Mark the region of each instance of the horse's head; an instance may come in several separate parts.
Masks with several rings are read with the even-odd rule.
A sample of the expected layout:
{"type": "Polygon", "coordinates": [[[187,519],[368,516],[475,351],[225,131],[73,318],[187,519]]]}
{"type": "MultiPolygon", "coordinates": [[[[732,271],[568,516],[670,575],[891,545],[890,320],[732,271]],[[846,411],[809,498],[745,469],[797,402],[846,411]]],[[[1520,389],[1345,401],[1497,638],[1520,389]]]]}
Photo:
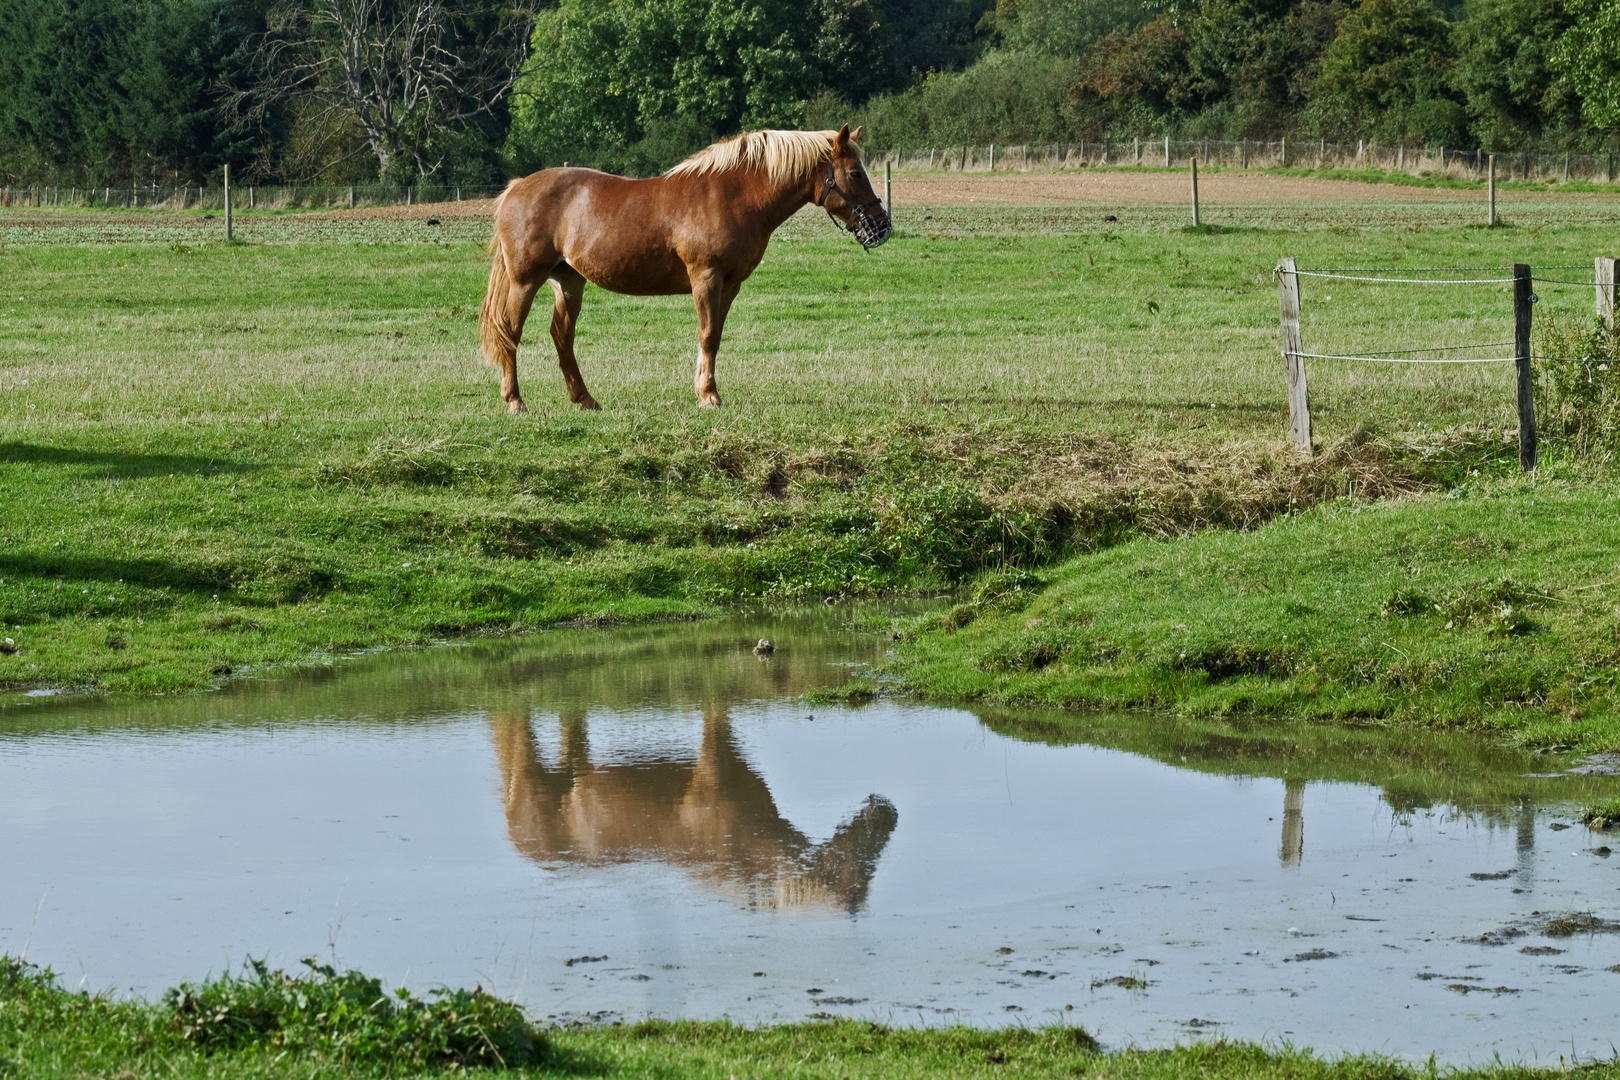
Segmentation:
{"type": "Polygon", "coordinates": [[[852,133],[846,123],[834,136],[826,174],[815,201],[850,232],[866,250],[882,245],[892,235],[892,224],[887,210],[876,193],[856,145],[860,129],[852,133]]]}

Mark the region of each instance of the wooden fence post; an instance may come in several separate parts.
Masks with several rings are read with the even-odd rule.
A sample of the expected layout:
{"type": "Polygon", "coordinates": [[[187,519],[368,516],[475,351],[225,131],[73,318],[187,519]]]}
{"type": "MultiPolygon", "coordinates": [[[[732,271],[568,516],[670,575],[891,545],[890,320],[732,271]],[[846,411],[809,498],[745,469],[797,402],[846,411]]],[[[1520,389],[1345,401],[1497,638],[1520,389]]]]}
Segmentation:
{"type": "Polygon", "coordinates": [[[1192,222],[1196,228],[1200,223],[1198,187],[1198,162],[1195,155],[1190,162],[1192,222]]]}
{"type": "Polygon", "coordinates": [[[1616,282],[1620,275],[1620,259],[1612,257],[1597,257],[1595,261],[1596,301],[1596,314],[1612,335],[1616,330],[1616,312],[1619,307],[1616,282]]]}
{"type": "Polygon", "coordinates": [[[995,158],[995,144],[991,143],[989,147],[988,166],[988,171],[994,172],[995,158]]]}
{"type": "Polygon", "coordinates": [[[1312,439],[1308,389],[1300,329],[1300,293],[1295,258],[1285,257],[1280,260],[1276,273],[1278,289],[1282,343],[1288,387],[1289,413],[1289,441],[1309,455],[1312,451],[1312,439]]]}
{"type": "Polygon", "coordinates": [[[1487,156],[1487,227],[1494,227],[1496,223],[1495,194],[1495,154],[1487,156]]]}
{"type": "Polygon", "coordinates": [[[891,163],[885,160],[884,171],[884,210],[892,215],[891,176],[891,163]]]}
{"type": "Polygon", "coordinates": [[[224,209],[226,238],[230,241],[233,235],[232,208],[230,180],[230,167],[227,163],[223,169],[224,209]]]}
{"type": "Polygon", "coordinates": [[[1164,165],[1168,168],[1171,163],[1170,136],[1167,134],[1165,138],[1164,149],[1164,165]]]}
{"type": "Polygon", "coordinates": [[[1515,350],[1517,377],[1517,402],[1519,421],[1519,459],[1522,471],[1533,471],[1537,462],[1537,442],[1534,411],[1531,354],[1532,306],[1535,300],[1532,288],[1531,267],[1526,264],[1513,264],[1514,288],[1515,350]]]}

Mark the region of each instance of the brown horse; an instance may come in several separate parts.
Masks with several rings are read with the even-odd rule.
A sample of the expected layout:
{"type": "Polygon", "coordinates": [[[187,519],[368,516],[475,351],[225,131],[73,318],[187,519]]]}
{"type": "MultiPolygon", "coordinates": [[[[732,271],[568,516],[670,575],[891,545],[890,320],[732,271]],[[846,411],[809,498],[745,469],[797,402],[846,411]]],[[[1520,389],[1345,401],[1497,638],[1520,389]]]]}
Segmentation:
{"type": "Polygon", "coordinates": [[[510,183],[496,203],[492,267],[479,321],[484,356],[501,370],[501,395],[513,412],[525,411],[516,376],[516,351],[536,292],[548,280],[555,294],[551,331],[568,396],[584,410],[600,408],[583,383],[572,345],[585,283],[630,295],[693,295],[699,322],[699,356],[694,384],[700,406],[721,406],[715,378],[715,362],[725,318],[740,286],[761,262],[772,232],[805,204],[821,205],[868,250],[884,242],[892,232],[889,216],[875,192],[848,124],[837,132],[763,131],[746,133],[707,148],[657,178],[636,181],[584,168],[547,169],[510,183]]]}

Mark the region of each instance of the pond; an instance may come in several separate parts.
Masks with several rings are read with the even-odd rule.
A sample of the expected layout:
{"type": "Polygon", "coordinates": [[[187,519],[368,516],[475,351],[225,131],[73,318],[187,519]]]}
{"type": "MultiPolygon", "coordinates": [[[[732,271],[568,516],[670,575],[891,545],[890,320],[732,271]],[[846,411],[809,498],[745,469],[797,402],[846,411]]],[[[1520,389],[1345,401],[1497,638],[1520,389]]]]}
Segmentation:
{"type": "Polygon", "coordinates": [[[577,630],[356,658],[239,681],[216,693],[132,702],[49,699],[0,712],[0,950],[50,964],[69,986],[144,996],[260,958],[289,969],[310,955],[417,989],[482,984],[557,1022],[722,1016],[750,1023],[846,1015],[894,1024],[1081,1024],[1109,1046],[1162,1045],[1216,1036],[1465,1062],[1608,1057],[1620,970],[1620,861],[1571,812],[1581,800],[1614,792],[1613,768],[1413,733],[1203,725],[1164,717],[1075,717],[882,701],[856,708],[805,705],[799,695],[885,659],[887,639],[851,626],[878,613],[831,609],[619,630],[577,630]]]}

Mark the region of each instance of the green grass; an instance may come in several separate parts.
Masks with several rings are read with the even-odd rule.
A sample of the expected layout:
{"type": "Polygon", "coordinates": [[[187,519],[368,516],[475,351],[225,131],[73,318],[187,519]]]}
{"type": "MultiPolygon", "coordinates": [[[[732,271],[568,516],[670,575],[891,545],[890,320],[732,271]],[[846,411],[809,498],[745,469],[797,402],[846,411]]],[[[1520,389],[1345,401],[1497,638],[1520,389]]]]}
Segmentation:
{"type": "Polygon", "coordinates": [[[993,597],[923,621],[896,660],[908,690],[937,696],[1066,707],[1168,710],[1193,717],[1287,717],[1352,724],[1405,724],[1477,730],[1530,747],[1620,750],[1620,530],[1613,487],[1549,468],[1533,479],[1464,484],[1444,494],[1373,505],[1328,503],[1245,532],[1213,531],[1169,541],[1145,538],[1066,564],[1034,599],[993,597]]]}
{"type": "MultiPolygon", "coordinates": [[[[1610,243],[1607,230],[1572,224],[1503,235],[1401,222],[1389,228],[1186,235],[1145,228],[1068,233],[1029,210],[981,236],[971,207],[868,255],[835,234],[792,222],[734,308],[718,370],[726,410],[695,410],[689,384],[695,327],[689,299],[588,294],[579,338],[583,369],[604,414],[571,409],[543,347],[525,348],[522,371],[530,416],[506,416],[472,338],[488,263],[471,241],[330,243],[325,221],[308,224],[310,243],[182,244],[154,225],[154,244],[32,246],[45,225],[0,252],[16,292],[0,297],[0,615],[0,686],[157,691],[190,689],[246,667],[299,661],[326,651],[582,621],[694,616],[747,600],[962,588],[987,569],[1044,566],[1136,536],[1254,525],[1324,499],[1367,498],[1453,486],[1472,470],[1487,478],[1511,469],[1509,374],[1499,368],[1406,369],[1326,363],[1312,372],[1321,456],[1302,463],[1280,441],[1285,411],[1270,267],[1285,252],[1312,266],[1585,262],[1610,243]]],[[[1494,286],[1403,292],[1381,284],[1323,289],[1305,288],[1308,348],[1439,344],[1505,337],[1510,304],[1494,286]]],[[[1540,310],[1589,309],[1589,291],[1546,285],[1540,310]]],[[[397,239],[403,224],[351,225],[397,239]]]]}
{"type": "MultiPolygon", "coordinates": [[[[551,1030],[531,1028],[515,1007],[482,992],[452,991],[426,1000],[384,994],[378,982],[358,973],[316,972],[296,978],[262,970],[171,991],[158,1003],[63,991],[49,973],[0,957],[0,1074],[19,1080],[66,1080],[88,1076],[234,1078],[467,1075],[469,1065],[483,1072],[546,1076],[713,1078],[768,1075],[806,1078],[889,1077],[1068,1077],[1090,1075],[1146,1080],[1286,1078],[1290,1080],[1409,1080],[1426,1072],[1412,1063],[1372,1055],[1324,1058],[1302,1049],[1208,1040],[1166,1050],[1103,1051],[1078,1027],[908,1030],[848,1020],[749,1028],[725,1022],[669,1021],[551,1030]]],[[[1526,1080],[1568,1073],[1500,1064],[1443,1075],[1484,1080],[1526,1080]]],[[[1579,1067],[1582,1074],[1610,1078],[1620,1070],[1613,1062],[1579,1067]]]]}

